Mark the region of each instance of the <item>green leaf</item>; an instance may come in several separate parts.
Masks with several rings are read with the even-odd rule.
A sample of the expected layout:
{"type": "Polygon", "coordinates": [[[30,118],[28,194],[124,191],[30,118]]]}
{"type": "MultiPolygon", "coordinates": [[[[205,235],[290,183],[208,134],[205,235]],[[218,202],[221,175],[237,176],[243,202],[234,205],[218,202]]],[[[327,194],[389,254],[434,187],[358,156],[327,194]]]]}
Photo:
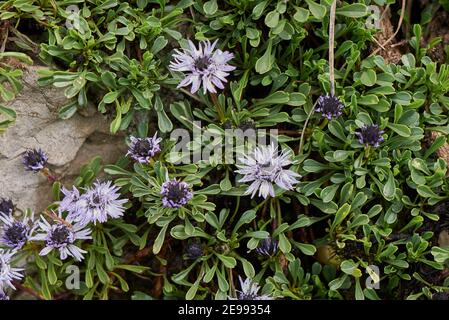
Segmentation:
{"type": "Polygon", "coordinates": [[[48,280],[51,285],[55,285],[58,279],[55,271],[54,264],[50,263],[49,262],[47,272],[48,280]]]}
{"type": "Polygon", "coordinates": [[[281,233],[279,236],[279,247],[281,251],[285,254],[290,252],[291,250],[291,244],[289,240],[287,238],[284,233],[281,233]]]}
{"type": "Polygon", "coordinates": [[[302,23],[306,22],[308,19],[310,14],[309,10],[308,10],[304,8],[299,7],[296,9],[296,13],[293,16],[294,19],[299,22],[302,23]]]}
{"type": "Polygon", "coordinates": [[[166,232],[169,224],[166,224],[160,231],[153,245],[153,252],[154,254],[158,254],[160,251],[164,242],[166,232]]]}
{"type": "Polygon", "coordinates": [[[245,275],[248,278],[254,278],[255,274],[255,270],[251,263],[247,260],[243,258],[240,259],[240,260],[242,264],[245,275]]]}
{"type": "Polygon", "coordinates": [[[217,12],[218,8],[217,1],[215,0],[211,0],[206,2],[205,2],[203,6],[203,9],[207,16],[208,15],[213,15],[217,12]]]}
{"type": "Polygon", "coordinates": [[[325,6],[317,3],[311,0],[306,0],[307,3],[310,11],[315,18],[319,20],[323,19],[326,14],[327,10],[325,6]]]}
{"type": "Polygon", "coordinates": [[[325,187],[323,190],[322,189],[320,196],[324,203],[328,203],[328,202],[332,201],[340,185],[336,184],[325,187]]]}
{"type": "Polygon", "coordinates": [[[345,282],[347,278],[347,276],[346,274],[329,282],[329,289],[332,290],[336,290],[340,288],[345,282]]]}
{"type": "Polygon", "coordinates": [[[443,198],[434,193],[430,187],[426,185],[421,185],[417,187],[418,194],[421,196],[425,198],[437,198],[435,199],[443,198]]]}
{"type": "Polygon", "coordinates": [[[360,79],[363,85],[371,87],[376,83],[377,79],[377,77],[375,72],[373,69],[370,69],[363,71],[360,79]]]}
{"type": "Polygon", "coordinates": [[[253,8],[252,15],[254,20],[258,20],[262,15],[265,9],[268,4],[268,0],[264,0],[266,1],[261,1],[253,8]]]}
{"type": "Polygon", "coordinates": [[[297,92],[295,93],[290,93],[290,98],[287,104],[291,106],[300,106],[305,104],[307,100],[306,101],[306,97],[304,94],[297,92]]]}
{"type": "Polygon", "coordinates": [[[158,117],[158,126],[162,133],[163,132],[168,132],[172,131],[173,127],[173,125],[171,121],[165,112],[162,101],[159,95],[157,95],[155,101],[154,107],[157,113],[158,117]]]}
{"type": "Polygon", "coordinates": [[[116,265],[115,268],[117,269],[121,269],[129,271],[140,274],[145,271],[150,269],[150,268],[145,266],[131,265],[116,265]]]}
{"type": "Polygon", "coordinates": [[[226,176],[222,181],[221,179],[220,185],[220,189],[224,191],[228,191],[232,188],[232,184],[231,181],[230,181],[228,176],[226,176]]]}
{"type": "Polygon", "coordinates": [[[446,143],[447,139],[447,137],[445,136],[438,136],[432,144],[426,151],[424,157],[426,159],[441,147],[446,143]]]}
{"type": "Polygon", "coordinates": [[[198,277],[198,278],[192,286],[191,286],[186,294],[186,300],[190,300],[194,299],[194,298],[199,287],[199,282],[200,284],[201,277],[198,277]]]}
{"type": "Polygon", "coordinates": [[[363,300],[365,299],[363,291],[360,284],[360,279],[358,278],[356,278],[355,292],[355,296],[356,300],[363,300]]]}
{"type": "Polygon", "coordinates": [[[155,300],[151,296],[145,293],[138,291],[134,291],[133,295],[131,297],[132,300],[155,300]]]}
{"type": "Polygon", "coordinates": [[[256,72],[260,74],[262,74],[266,73],[271,70],[274,62],[274,56],[272,53],[272,40],[271,38],[268,42],[267,48],[263,56],[259,58],[256,62],[255,67],[256,72]]]}
{"type": "Polygon", "coordinates": [[[410,137],[411,135],[411,131],[409,127],[405,125],[401,124],[388,123],[388,127],[391,129],[401,136],[404,137],[410,137]]]}
{"type": "Polygon", "coordinates": [[[437,247],[433,246],[431,250],[431,253],[434,257],[435,261],[441,263],[445,263],[449,258],[449,248],[445,248],[437,247]]]}
{"type": "Polygon", "coordinates": [[[121,124],[122,118],[121,113],[118,107],[117,109],[116,116],[114,120],[112,121],[110,125],[110,129],[111,133],[116,134],[119,129],[121,124]]]}
{"type": "Polygon", "coordinates": [[[267,14],[264,21],[266,25],[270,28],[274,28],[278,25],[279,21],[279,12],[275,10],[273,10],[267,14]]]}
{"type": "Polygon", "coordinates": [[[231,269],[235,268],[235,267],[237,263],[235,258],[228,256],[216,253],[217,257],[221,260],[226,268],[231,268],[231,269]]]}
{"type": "Polygon", "coordinates": [[[66,120],[73,116],[77,111],[77,107],[76,103],[69,103],[61,108],[58,112],[58,115],[60,119],[66,120]]]}
{"type": "Polygon", "coordinates": [[[361,271],[354,262],[355,261],[350,260],[346,260],[341,263],[340,267],[343,272],[349,275],[351,275],[357,278],[358,278],[362,276],[362,272],[361,271]]]}
{"type": "Polygon", "coordinates": [[[163,36],[158,36],[154,41],[152,46],[150,50],[153,55],[157,54],[160,51],[168,44],[168,40],[163,36]]]}
{"type": "Polygon", "coordinates": [[[329,166],[328,166],[317,161],[312,159],[306,159],[308,160],[304,161],[303,168],[305,171],[310,172],[318,172],[329,169],[329,166]]]}
{"type": "Polygon", "coordinates": [[[16,119],[17,114],[16,113],[13,109],[8,108],[1,105],[0,106],[0,114],[2,114],[12,119],[16,119]]]}
{"type": "Polygon", "coordinates": [[[119,94],[119,92],[117,91],[112,91],[108,93],[103,97],[103,102],[107,104],[113,103],[118,98],[119,94]]]}
{"type": "Polygon", "coordinates": [[[331,226],[330,234],[331,232],[332,234],[334,229],[342,223],[342,222],[350,212],[351,210],[351,205],[350,205],[346,203],[339,208],[335,215],[335,217],[331,226]]]}
{"type": "Polygon", "coordinates": [[[356,3],[354,4],[350,4],[337,8],[336,13],[338,15],[340,15],[352,18],[358,18],[366,16],[368,13],[368,7],[365,5],[361,3],[356,3]]]}
{"type": "Polygon", "coordinates": [[[369,224],[370,220],[368,215],[364,214],[359,214],[361,215],[358,215],[353,219],[349,225],[349,228],[354,228],[360,226],[366,225],[369,224]]]}
{"type": "Polygon", "coordinates": [[[388,178],[386,183],[383,187],[382,191],[384,196],[387,200],[392,200],[394,197],[396,191],[395,180],[392,172],[390,171],[388,175],[388,178]]]}
{"type": "Polygon", "coordinates": [[[287,92],[281,91],[277,91],[262,99],[257,100],[255,104],[253,105],[261,106],[265,105],[284,104],[289,102],[290,100],[290,96],[287,92]]]}
{"type": "Polygon", "coordinates": [[[315,254],[316,252],[316,248],[315,246],[311,244],[297,243],[297,247],[300,249],[303,254],[311,256],[315,254]]]}

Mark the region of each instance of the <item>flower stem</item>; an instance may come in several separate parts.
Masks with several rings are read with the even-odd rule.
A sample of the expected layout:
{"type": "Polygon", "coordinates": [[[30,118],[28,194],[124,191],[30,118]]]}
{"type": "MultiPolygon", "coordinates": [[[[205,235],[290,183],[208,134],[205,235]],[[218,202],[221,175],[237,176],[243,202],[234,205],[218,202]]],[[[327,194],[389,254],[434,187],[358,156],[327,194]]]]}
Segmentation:
{"type": "Polygon", "coordinates": [[[335,26],[336,4],[336,0],[334,0],[331,6],[330,12],[329,27],[329,68],[330,86],[331,96],[335,96],[335,81],[334,60],[334,46],[335,30],[335,26]]]}
{"type": "Polygon", "coordinates": [[[316,105],[318,100],[317,100],[312,107],[308,115],[307,116],[303,129],[301,133],[300,142],[299,150],[299,154],[301,155],[303,150],[305,131],[306,129],[311,116],[314,112],[315,108],[316,105]]]}
{"type": "Polygon", "coordinates": [[[369,144],[365,149],[365,157],[367,160],[370,156],[371,152],[371,147],[369,144]]]}
{"type": "Polygon", "coordinates": [[[54,220],[54,221],[58,221],[62,223],[70,228],[74,227],[72,225],[72,224],[65,220],[61,218],[52,211],[44,210],[43,213],[54,220]]]}
{"type": "Polygon", "coordinates": [[[321,129],[322,129],[328,124],[329,120],[326,118],[325,117],[319,127],[321,129]]]}
{"type": "Polygon", "coordinates": [[[42,169],[41,172],[48,180],[48,181],[52,183],[58,180],[59,179],[55,176],[57,175],[52,174],[52,172],[46,167],[42,169]]]}
{"type": "Polygon", "coordinates": [[[238,198],[237,196],[237,201],[235,209],[233,214],[230,220],[230,224],[232,224],[235,218],[237,213],[238,213],[240,204],[240,197],[241,199],[240,195],[238,198]]]}
{"type": "Polygon", "coordinates": [[[229,275],[230,289],[230,296],[232,297],[236,297],[236,293],[234,285],[233,276],[232,268],[228,268],[229,275]]]}
{"type": "Polygon", "coordinates": [[[44,297],[37,292],[32,289],[28,287],[26,287],[19,282],[15,280],[12,281],[12,282],[15,287],[19,289],[19,290],[27,293],[31,295],[39,300],[46,300],[44,297]]]}
{"type": "Polygon", "coordinates": [[[220,122],[223,123],[225,118],[225,116],[218,101],[217,95],[215,93],[211,93],[210,95],[217,112],[217,113],[219,117],[220,122]]]}

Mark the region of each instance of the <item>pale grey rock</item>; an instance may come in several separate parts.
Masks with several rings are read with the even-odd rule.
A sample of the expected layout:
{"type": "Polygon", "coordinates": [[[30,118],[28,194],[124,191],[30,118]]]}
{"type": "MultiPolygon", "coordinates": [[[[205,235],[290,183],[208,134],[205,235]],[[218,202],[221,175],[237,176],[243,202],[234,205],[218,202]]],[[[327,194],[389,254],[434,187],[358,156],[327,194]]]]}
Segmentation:
{"type": "Polygon", "coordinates": [[[23,79],[24,89],[16,99],[6,105],[17,112],[17,122],[0,137],[0,197],[11,198],[19,210],[30,208],[37,212],[43,210],[51,201],[51,185],[42,174],[36,174],[25,170],[21,162],[21,156],[27,148],[41,148],[49,155],[49,166],[60,178],[65,185],[70,185],[78,173],[81,166],[87,163],[94,157],[98,155],[102,156],[106,162],[113,162],[124,153],[126,149],[123,136],[109,136],[109,119],[97,112],[87,118],[77,114],[66,120],[58,119],[58,110],[68,102],[63,93],[63,89],[50,86],[40,87],[37,83],[38,76],[37,72],[41,67],[34,67],[26,68],[23,79]]]}

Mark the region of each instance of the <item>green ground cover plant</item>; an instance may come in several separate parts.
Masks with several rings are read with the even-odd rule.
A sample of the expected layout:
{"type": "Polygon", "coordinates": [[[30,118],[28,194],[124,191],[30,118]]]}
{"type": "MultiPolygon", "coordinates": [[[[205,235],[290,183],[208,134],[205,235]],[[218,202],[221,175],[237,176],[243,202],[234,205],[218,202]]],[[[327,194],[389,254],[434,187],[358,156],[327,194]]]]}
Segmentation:
{"type": "Polygon", "coordinates": [[[347,1],[317,0],[177,0],[86,0],[0,0],[0,132],[14,125],[15,111],[2,105],[20,93],[22,71],[18,65],[35,63],[50,67],[40,72],[39,85],[61,88],[71,103],[60,107],[59,116],[64,120],[91,106],[109,117],[111,134],[126,132],[129,150],[117,163],[105,164],[97,157],[83,167],[73,185],[62,185],[46,166],[45,150],[30,150],[23,156],[26,169],[44,174],[52,185],[54,201],[42,212],[19,212],[4,198],[0,205],[1,251],[0,293],[6,296],[26,291],[39,299],[365,299],[449,299],[449,242],[443,238],[449,233],[449,200],[448,159],[442,151],[447,146],[449,98],[449,69],[445,39],[431,35],[432,17],[448,10],[448,1],[419,1],[369,0],[347,1]],[[276,137],[277,146],[250,141],[239,144],[229,130],[263,132],[263,138],[276,137]],[[384,42],[378,35],[386,32],[381,19],[388,19],[398,32],[384,42]],[[77,266],[80,276],[79,287],[69,289],[71,266],[77,266]],[[173,149],[186,134],[189,139],[182,152],[173,149]],[[400,59],[393,61],[386,52],[400,49],[400,59]],[[26,260],[26,270],[16,270],[15,263],[26,260]],[[433,52],[441,47],[443,61],[436,59],[433,52]],[[202,151],[221,150],[204,159],[202,151]],[[227,142],[232,145],[225,151],[220,147],[227,142]]]}

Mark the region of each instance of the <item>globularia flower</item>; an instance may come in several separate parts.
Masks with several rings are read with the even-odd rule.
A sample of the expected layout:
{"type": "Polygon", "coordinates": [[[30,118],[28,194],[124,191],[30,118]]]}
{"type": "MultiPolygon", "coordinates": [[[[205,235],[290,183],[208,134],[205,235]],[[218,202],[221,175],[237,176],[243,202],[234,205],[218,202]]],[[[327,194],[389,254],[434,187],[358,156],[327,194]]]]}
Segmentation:
{"type": "Polygon", "coordinates": [[[159,143],[162,141],[162,138],[158,138],[157,133],[152,137],[142,138],[138,138],[130,136],[131,144],[126,155],[130,155],[132,159],[141,163],[146,163],[154,156],[161,151],[159,143]]]}
{"type": "Polygon", "coordinates": [[[66,211],[67,212],[71,215],[76,214],[79,205],[78,202],[80,200],[81,196],[79,190],[74,186],[73,186],[71,191],[67,189],[64,187],[61,188],[61,192],[65,195],[64,196],[63,200],[59,203],[59,211],[62,212],[66,211]]]}
{"type": "Polygon", "coordinates": [[[384,139],[381,135],[385,132],[382,130],[380,130],[378,125],[374,124],[375,125],[364,125],[363,127],[356,129],[355,134],[358,138],[359,142],[365,146],[370,145],[374,147],[379,147],[380,143],[384,141],[384,139]]]}
{"type": "Polygon", "coordinates": [[[189,200],[193,197],[193,193],[190,191],[190,187],[186,182],[178,181],[174,179],[163,183],[160,194],[162,199],[162,203],[165,208],[179,208],[187,204],[189,200]]]}
{"type": "Polygon", "coordinates": [[[76,222],[80,222],[81,225],[85,225],[91,222],[95,224],[98,222],[103,223],[108,220],[108,216],[112,218],[118,218],[123,216],[125,209],[123,204],[127,202],[127,199],[120,199],[119,187],[111,185],[111,181],[101,183],[99,182],[94,183],[93,188],[88,188],[84,194],[80,196],[78,201],[72,205],[73,210],[69,211],[67,218],[76,222]]]}
{"type": "Polygon", "coordinates": [[[25,166],[27,170],[35,172],[42,170],[45,166],[48,160],[48,156],[39,148],[40,149],[30,149],[28,150],[24,153],[22,161],[25,166]]]}
{"type": "Polygon", "coordinates": [[[204,255],[204,247],[202,243],[200,242],[192,242],[187,245],[186,253],[188,258],[191,259],[196,259],[204,255]]]}
{"type": "Polygon", "coordinates": [[[72,256],[75,260],[80,261],[84,258],[83,254],[87,252],[74,244],[76,240],[91,239],[91,230],[78,223],[71,224],[71,221],[67,220],[65,222],[61,221],[55,221],[54,224],[50,224],[43,216],[39,224],[41,233],[39,233],[32,238],[32,240],[41,241],[45,241],[45,247],[38,253],[42,256],[46,255],[54,249],[59,251],[61,260],[65,260],[68,256],[72,256]]]}
{"type": "Polygon", "coordinates": [[[209,41],[201,41],[197,49],[193,42],[189,40],[189,49],[175,50],[174,59],[170,64],[169,68],[174,71],[185,72],[185,78],[179,83],[178,88],[185,87],[191,85],[191,93],[197,92],[202,84],[204,95],[208,91],[212,93],[217,93],[215,88],[224,89],[223,83],[227,82],[226,78],[229,74],[228,72],[235,70],[235,67],[227,64],[234,56],[231,52],[215,49],[218,40],[211,44],[209,41]]]}
{"type": "Polygon", "coordinates": [[[1,198],[0,201],[0,213],[9,214],[11,214],[12,213],[14,209],[14,205],[12,201],[9,199],[1,198]]]}
{"type": "Polygon", "coordinates": [[[15,289],[12,283],[13,280],[19,280],[24,277],[20,272],[24,270],[19,268],[14,268],[11,264],[11,260],[14,255],[14,252],[4,250],[0,249],[0,289],[4,290],[4,288],[9,287],[15,289]]]}
{"type": "Polygon", "coordinates": [[[447,292],[437,292],[432,295],[432,300],[449,300],[449,293],[447,292]]]}
{"type": "Polygon", "coordinates": [[[317,105],[315,109],[316,112],[321,112],[323,117],[324,117],[330,120],[333,118],[335,118],[339,117],[342,113],[342,109],[344,108],[344,104],[336,97],[331,95],[327,95],[323,96],[323,95],[318,98],[317,105]]]}
{"type": "Polygon", "coordinates": [[[14,218],[11,213],[7,214],[0,213],[0,222],[2,222],[2,225],[0,229],[0,244],[4,245],[14,250],[20,250],[30,238],[32,233],[35,228],[35,224],[31,221],[33,221],[33,217],[29,217],[25,215],[22,221],[19,221],[14,218]],[[30,227],[30,221],[32,225],[30,227]]]}
{"type": "Polygon", "coordinates": [[[289,153],[283,152],[279,155],[276,147],[273,145],[257,147],[250,156],[246,155],[238,160],[243,164],[239,164],[236,166],[240,169],[235,172],[242,174],[243,178],[238,181],[241,182],[252,182],[245,193],[246,194],[251,194],[252,198],[259,190],[258,194],[264,198],[268,198],[268,195],[275,197],[274,184],[285,190],[292,190],[294,184],[298,183],[299,174],[290,170],[282,168],[291,164],[290,155],[289,153]]]}
{"type": "Polygon", "coordinates": [[[278,249],[278,241],[269,237],[260,241],[259,245],[256,249],[256,252],[262,255],[264,255],[270,257],[274,256],[277,253],[278,249]]]}
{"type": "Polygon", "coordinates": [[[244,281],[239,275],[239,280],[241,288],[241,290],[236,290],[238,295],[237,294],[237,299],[240,300],[272,300],[273,298],[269,295],[262,295],[258,293],[260,289],[260,286],[255,282],[248,278],[244,281]]]}

